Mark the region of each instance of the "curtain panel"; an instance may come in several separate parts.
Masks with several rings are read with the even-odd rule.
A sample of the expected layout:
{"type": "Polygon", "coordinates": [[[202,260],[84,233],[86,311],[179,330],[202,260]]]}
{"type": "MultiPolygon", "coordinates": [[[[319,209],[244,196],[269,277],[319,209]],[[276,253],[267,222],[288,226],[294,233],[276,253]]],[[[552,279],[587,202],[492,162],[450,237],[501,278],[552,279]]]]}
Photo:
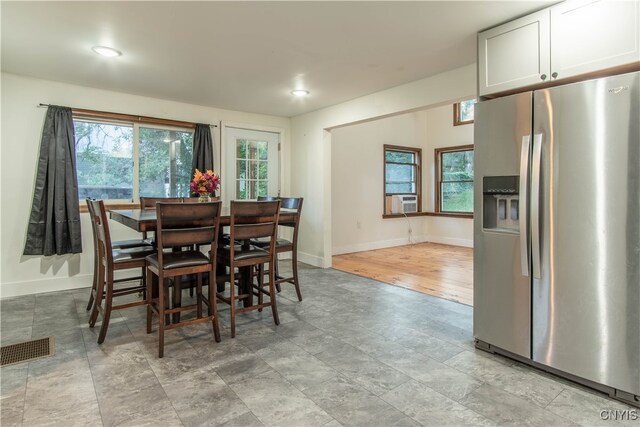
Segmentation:
{"type": "Polygon", "coordinates": [[[82,252],[82,248],[78,188],[76,172],[75,144],[74,127],[71,108],[50,105],[47,110],[42,136],[32,205],[24,251],[24,255],[59,255],[82,252]]]}
{"type": "Polygon", "coordinates": [[[214,169],[213,144],[210,125],[206,124],[196,124],[193,140],[192,176],[196,169],[197,169],[203,172],[214,169]]]}

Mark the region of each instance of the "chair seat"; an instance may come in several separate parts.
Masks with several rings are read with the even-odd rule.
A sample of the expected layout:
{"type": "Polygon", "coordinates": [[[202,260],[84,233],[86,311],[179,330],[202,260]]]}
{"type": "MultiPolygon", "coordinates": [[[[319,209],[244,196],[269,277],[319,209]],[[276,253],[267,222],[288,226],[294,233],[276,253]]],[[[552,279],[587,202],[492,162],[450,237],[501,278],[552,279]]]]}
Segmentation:
{"type": "MultiPolygon", "coordinates": [[[[237,261],[248,260],[248,259],[268,257],[269,256],[269,252],[265,250],[252,245],[250,244],[248,248],[244,248],[240,245],[234,245],[234,260],[237,261]]],[[[224,257],[228,259],[230,256],[230,246],[227,245],[219,249],[219,254],[224,257]]]]}
{"type": "Polygon", "coordinates": [[[127,249],[136,247],[147,246],[154,246],[152,240],[153,239],[132,239],[130,240],[112,241],[112,249],[127,249]]]}
{"type": "MultiPolygon", "coordinates": [[[[257,239],[251,239],[250,242],[253,245],[261,248],[265,248],[269,246],[270,242],[270,238],[259,238],[257,239]]],[[[276,241],[276,248],[281,247],[287,246],[291,246],[292,242],[285,239],[281,239],[279,237],[276,241]]]]}
{"type": "MultiPolygon", "coordinates": [[[[191,267],[205,265],[210,263],[209,258],[201,252],[197,251],[185,251],[181,252],[167,252],[163,254],[163,270],[167,270],[179,268],[191,267]]],[[[159,267],[158,257],[157,253],[147,256],[147,262],[155,267],[159,267]]]]}
{"type": "Polygon", "coordinates": [[[149,255],[155,252],[154,248],[150,246],[139,246],[141,247],[136,247],[124,249],[114,249],[112,253],[113,253],[113,263],[120,263],[144,258],[149,255]]]}

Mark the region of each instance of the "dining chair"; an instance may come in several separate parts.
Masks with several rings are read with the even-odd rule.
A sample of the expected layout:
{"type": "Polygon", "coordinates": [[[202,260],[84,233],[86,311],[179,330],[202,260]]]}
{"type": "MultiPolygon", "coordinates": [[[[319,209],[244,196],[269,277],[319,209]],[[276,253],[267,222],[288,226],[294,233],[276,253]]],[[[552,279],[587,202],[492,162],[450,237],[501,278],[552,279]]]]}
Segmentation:
{"type": "Polygon", "coordinates": [[[157,225],[156,230],[157,252],[147,257],[147,295],[152,295],[153,275],[157,276],[158,290],[157,297],[148,297],[147,320],[147,334],[152,332],[152,317],[154,313],[158,316],[159,332],[159,347],[158,354],[161,359],[164,354],[164,336],[166,330],[199,323],[211,321],[216,342],[220,342],[220,336],[216,298],[216,274],[217,244],[220,220],[221,202],[187,204],[183,203],[156,203],[157,225]],[[175,278],[174,289],[181,293],[180,276],[196,274],[196,304],[182,306],[174,303],[173,307],[167,309],[169,281],[164,279],[175,278]],[[207,244],[212,246],[209,257],[197,249],[165,252],[165,249],[207,244]],[[170,315],[196,310],[196,319],[178,320],[170,321],[170,315]],[[204,297],[202,290],[204,272],[209,276],[208,297],[204,297]],[[202,308],[204,302],[208,308],[208,316],[203,316],[202,308]]]}
{"type": "MultiPolygon", "coordinates": [[[[277,291],[281,292],[280,285],[283,283],[292,283],[295,288],[298,300],[302,302],[302,298],[298,276],[298,269],[297,248],[300,219],[303,202],[303,198],[279,197],[281,209],[295,211],[296,215],[294,220],[289,222],[284,222],[280,221],[278,225],[282,227],[292,228],[293,232],[292,240],[285,239],[278,236],[276,240],[276,246],[275,248],[276,254],[273,266],[275,273],[275,283],[277,291]],[[284,277],[279,274],[279,262],[277,254],[291,252],[292,270],[292,276],[288,277],[284,277]]],[[[252,239],[251,244],[263,248],[269,245],[268,239],[252,239]]],[[[267,200],[274,199],[271,197],[259,198],[258,200],[267,200]]]]}
{"type": "MultiPolygon", "coordinates": [[[[86,310],[89,311],[93,305],[94,297],[94,292],[97,288],[98,272],[99,259],[98,252],[99,246],[96,233],[96,228],[92,219],[91,224],[94,247],[94,268],[92,282],[92,288],[86,310]]],[[[111,241],[111,247],[114,249],[127,249],[141,247],[152,247],[153,243],[149,240],[141,239],[131,239],[127,240],[111,241]]],[[[86,201],[91,220],[91,207],[88,202],[91,200],[97,200],[92,198],[87,198],[86,201]]],[[[123,281],[122,279],[117,279],[113,281],[116,283],[123,281]]],[[[128,278],[123,280],[129,280],[128,278]]]]}
{"type": "Polygon", "coordinates": [[[265,294],[269,296],[269,302],[264,304],[261,295],[259,304],[254,305],[247,303],[253,299],[252,276],[252,268],[261,268],[266,263],[273,263],[275,255],[275,241],[280,205],[280,201],[263,202],[251,201],[230,201],[230,244],[220,247],[218,254],[221,263],[229,268],[230,293],[228,298],[221,294],[217,294],[220,299],[230,305],[231,338],[235,337],[236,315],[255,310],[261,310],[266,307],[271,307],[274,323],[279,324],[274,285],[274,271],[271,271],[269,278],[269,292],[263,289],[264,274],[258,274],[259,287],[257,287],[259,295],[265,294]],[[250,239],[269,238],[271,243],[263,249],[249,244],[250,239]],[[239,309],[236,305],[237,301],[245,301],[244,307],[239,309]],[[236,268],[238,268],[240,277],[236,284],[236,268]],[[239,245],[231,242],[244,242],[239,245]],[[236,295],[236,285],[239,289],[236,295]]]}
{"type": "Polygon", "coordinates": [[[94,235],[95,257],[95,264],[94,268],[95,276],[91,296],[93,300],[89,322],[91,329],[95,326],[99,315],[102,315],[102,323],[98,339],[99,344],[104,342],[107,332],[112,311],[147,304],[146,284],[144,279],[145,257],[156,250],[150,245],[126,248],[113,248],[107,216],[103,200],[87,200],[94,235]],[[144,297],[140,300],[113,306],[113,298],[142,292],[144,297]],[[135,269],[140,268],[143,275],[132,277],[114,279],[114,272],[122,270],[135,269]],[[116,282],[138,281],[138,285],[119,288],[115,288],[116,282]]]}

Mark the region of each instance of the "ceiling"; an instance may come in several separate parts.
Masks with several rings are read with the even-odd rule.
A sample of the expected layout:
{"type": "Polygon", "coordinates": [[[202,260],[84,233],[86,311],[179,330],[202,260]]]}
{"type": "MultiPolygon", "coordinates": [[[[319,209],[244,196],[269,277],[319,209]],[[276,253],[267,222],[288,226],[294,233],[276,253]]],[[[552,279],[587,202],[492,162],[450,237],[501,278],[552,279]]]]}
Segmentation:
{"type": "Polygon", "coordinates": [[[56,81],[219,108],[291,117],[436,74],[475,62],[476,32],[546,6],[550,1],[452,2],[157,2],[17,2],[1,1],[1,65],[3,71],[56,81]],[[110,46],[124,52],[120,58],[103,58],[90,51],[96,45],[110,46]],[[306,98],[294,98],[289,92],[297,87],[311,91],[306,98]]]}

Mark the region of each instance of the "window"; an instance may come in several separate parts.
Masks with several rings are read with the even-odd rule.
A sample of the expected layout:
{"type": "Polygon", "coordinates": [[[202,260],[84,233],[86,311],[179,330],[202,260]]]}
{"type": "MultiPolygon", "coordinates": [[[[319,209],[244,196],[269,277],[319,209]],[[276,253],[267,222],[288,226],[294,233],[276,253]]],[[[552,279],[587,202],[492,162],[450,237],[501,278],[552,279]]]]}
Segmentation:
{"type": "Polygon", "coordinates": [[[418,211],[421,211],[420,194],[421,172],[420,166],[421,164],[421,149],[418,148],[384,145],[384,170],[385,182],[384,186],[385,206],[385,214],[391,213],[391,197],[394,195],[416,195],[418,198],[418,211]]]}
{"type": "Polygon", "coordinates": [[[236,185],[236,192],[237,198],[242,200],[255,199],[259,196],[268,196],[268,145],[267,141],[248,140],[244,139],[237,139],[236,162],[237,166],[236,185]]]}
{"type": "Polygon", "coordinates": [[[454,127],[455,126],[473,123],[474,119],[474,107],[477,99],[470,99],[453,104],[454,127]]]}
{"type": "Polygon", "coordinates": [[[436,149],[435,152],[437,181],[436,202],[436,211],[448,213],[473,213],[473,180],[474,168],[473,145],[467,145],[463,146],[451,147],[436,149]]]}
{"type": "Polygon", "coordinates": [[[137,200],[140,196],[155,197],[189,197],[189,185],[191,178],[193,135],[192,130],[128,123],[74,118],[79,196],[81,200],[88,197],[100,198],[109,200],[128,201],[137,200]]]}

